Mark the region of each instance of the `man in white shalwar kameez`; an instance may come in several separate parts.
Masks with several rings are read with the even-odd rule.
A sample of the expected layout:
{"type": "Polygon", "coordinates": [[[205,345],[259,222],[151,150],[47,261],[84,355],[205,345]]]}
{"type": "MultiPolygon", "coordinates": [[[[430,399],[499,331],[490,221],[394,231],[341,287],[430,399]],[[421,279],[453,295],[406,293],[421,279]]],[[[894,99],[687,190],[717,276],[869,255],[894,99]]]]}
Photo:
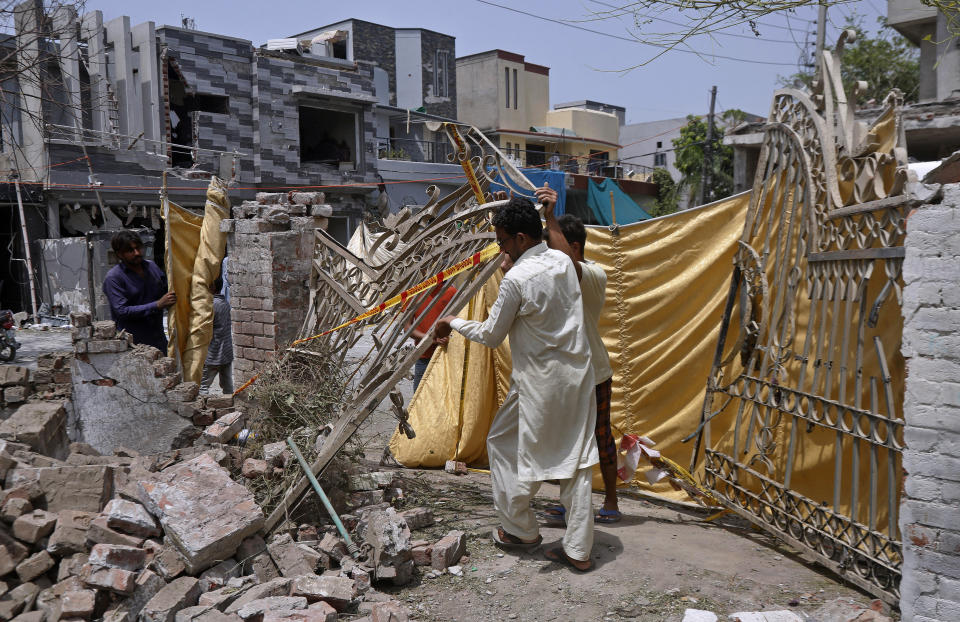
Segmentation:
{"type": "Polygon", "coordinates": [[[515,196],[494,215],[493,223],[501,250],[515,262],[502,281],[498,297],[483,323],[448,316],[437,321],[437,336],[447,336],[451,328],[469,339],[493,349],[509,335],[513,364],[510,390],[492,423],[487,442],[495,507],[501,526],[493,535],[500,545],[531,549],[541,542],[538,523],[529,503],[544,480],[559,480],[561,501],[568,510],[562,547],[545,552],[548,559],[565,563],[581,571],[589,570],[593,538],[592,467],[599,459],[594,433],[595,417],[594,381],[589,344],[585,333],[580,287],[573,263],[565,253],[547,248],[541,240],[542,224],[530,200],[515,196]]]}

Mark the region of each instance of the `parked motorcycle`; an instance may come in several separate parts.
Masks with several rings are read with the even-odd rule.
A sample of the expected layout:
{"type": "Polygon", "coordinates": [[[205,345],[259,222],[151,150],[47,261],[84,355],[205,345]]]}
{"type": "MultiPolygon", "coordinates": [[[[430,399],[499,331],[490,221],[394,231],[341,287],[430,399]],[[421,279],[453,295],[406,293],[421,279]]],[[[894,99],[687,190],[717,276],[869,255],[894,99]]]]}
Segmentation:
{"type": "Polygon", "coordinates": [[[12,312],[8,310],[0,310],[0,361],[9,362],[13,361],[16,355],[16,352],[20,345],[15,338],[15,332],[14,328],[15,322],[14,317],[12,312]]]}

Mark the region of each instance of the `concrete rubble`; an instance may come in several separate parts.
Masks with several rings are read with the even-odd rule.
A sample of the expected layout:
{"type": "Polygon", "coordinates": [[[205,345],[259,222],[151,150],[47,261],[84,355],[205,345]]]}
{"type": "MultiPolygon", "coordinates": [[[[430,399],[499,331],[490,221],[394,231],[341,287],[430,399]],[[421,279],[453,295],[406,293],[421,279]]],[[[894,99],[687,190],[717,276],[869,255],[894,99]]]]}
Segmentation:
{"type": "Polygon", "coordinates": [[[454,530],[438,540],[412,539],[412,531],[435,525],[432,513],[427,507],[398,510],[389,503],[401,504],[403,481],[398,471],[365,472],[351,465],[331,493],[361,554],[351,557],[342,537],[325,515],[318,524],[283,523],[272,533],[263,533],[264,515],[248,485],[300,471],[284,443],[269,443],[253,451],[238,446],[235,437],[247,417],[230,396],[198,396],[195,384],[182,382],[171,360],[130,345],[110,322],[89,323],[89,316],[74,317],[75,352],[42,358],[37,371],[0,365],[0,388],[24,387],[25,400],[6,410],[0,433],[0,620],[37,621],[71,620],[144,621],[329,621],[346,618],[403,621],[410,618],[405,605],[376,589],[379,584],[404,585],[421,571],[444,572],[465,554],[466,536],[454,530]],[[156,381],[167,414],[192,432],[161,443],[161,452],[129,438],[120,444],[114,431],[88,435],[91,419],[77,414],[67,387],[85,384],[88,398],[100,389],[116,389],[121,378],[108,374],[91,375],[93,357],[115,357],[107,368],[115,370],[124,355],[149,361],[149,382],[156,381]],[[104,439],[110,439],[110,451],[102,450],[104,439]]]}

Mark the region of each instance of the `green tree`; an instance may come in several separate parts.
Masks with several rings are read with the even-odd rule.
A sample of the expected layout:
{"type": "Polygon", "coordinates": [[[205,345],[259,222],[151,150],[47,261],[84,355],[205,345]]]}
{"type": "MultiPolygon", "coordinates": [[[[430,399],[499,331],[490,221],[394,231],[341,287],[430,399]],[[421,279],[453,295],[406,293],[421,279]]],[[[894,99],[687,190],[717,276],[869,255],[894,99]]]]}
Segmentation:
{"type": "Polygon", "coordinates": [[[657,185],[657,197],[653,207],[649,212],[651,216],[656,217],[667,215],[677,211],[677,187],[675,182],[669,172],[664,168],[655,168],[652,174],[651,181],[657,185]]]}
{"type": "MultiPolygon", "coordinates": [[[[863,25],[862,16],[848,17],[846,28],[857,31],[857,39],[853,44],[845,45],[841,65],[841,77],[848,96],[852,96],[857,81],[867,81],[868,88],[857,96],[857,104],[864,105],[880,102],[894,88],[900,89],[908,102],[916,101],[919,83],[919,49],[886,24],[884,17],[877,18],[879,28],[876,36],[869,36],[863,25]]],[[[787,77],[780,76],[780,82],[785,85],[800,84],[808,88],[813,84],[815,73],[812,67],[809,71],[799,72],[787,77]]]]}
{"type": "MultiPolygon", "coordinates": [[[[708,129],[707,121],[702,117],[688,115],[688,124],[680,130],[680,136],[672,141],[676,156],[675,165],[681,175],[676,191],[678,196],[686,196],[688,205],[693,206],[696,202],[702,182],[703,171],[708,129]]],[[[723,144],[724,129],[720,122],[716,122],[710,148],[712,155],[712,164],[709,177],[710,182],[703,194],[705,203],[731,195],[733,188],[733,148],[723,144]]],[[[730,110],[723,117],[728,117],[734,122],[743,116],[743,112],[730,110]]]]}

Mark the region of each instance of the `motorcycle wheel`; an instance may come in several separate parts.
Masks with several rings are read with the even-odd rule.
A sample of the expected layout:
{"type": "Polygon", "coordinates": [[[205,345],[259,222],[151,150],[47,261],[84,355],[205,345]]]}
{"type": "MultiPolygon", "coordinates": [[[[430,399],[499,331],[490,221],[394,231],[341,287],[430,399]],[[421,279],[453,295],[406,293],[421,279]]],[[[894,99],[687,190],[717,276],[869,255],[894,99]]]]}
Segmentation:
{"type": "Polygon", "coordinates": [[[17,348],[12,346],[8,344],[3,344],[0,348],[0,361],[9,362],[13,361],[16,355],[17,348]]]}

